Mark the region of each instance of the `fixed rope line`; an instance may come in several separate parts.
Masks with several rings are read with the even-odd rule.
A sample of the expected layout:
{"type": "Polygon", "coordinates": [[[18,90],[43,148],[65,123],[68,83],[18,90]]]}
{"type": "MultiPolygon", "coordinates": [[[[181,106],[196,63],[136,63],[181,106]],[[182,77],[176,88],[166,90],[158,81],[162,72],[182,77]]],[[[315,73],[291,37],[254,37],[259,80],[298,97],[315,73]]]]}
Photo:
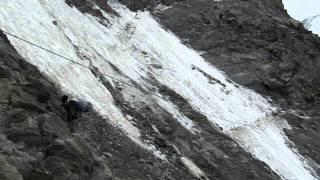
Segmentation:
{"type": "MultiPolygon", "coordinates": [[[[241,122],[236,122],[229,120],[227,120],[223,119],[225,120],[220,119],[221,121],[234,123],[239,125],[242,126],[240,125],[244,126],[249,125],[251,124],[249,122],[245,123],[241,122]]],[[[214,115],[210,114],[203,112],[199,110],[198,110],[201,114],[209,116],[213,116],[214,115]]],[[[236,126],[235,128],[237,128],[236,126]]]]}
{"type": "MultiPolygon", "coordinates": [[[[18,39],[25,42],[38,48],[48,52],[62,58],[74,63],[80,66],[87,68],[91,70],[93,70],[93,69],[74,60],[66,57],[55,52],[48,49],[42,47],[36,44],[26,40],[17,36],[2,30],[0,30],[4,33],[8,35],[18,39]]],[[[122,83],[132,87],[136,87],[135,86],[129,83],[122,81],[107,74],[103,73],[101,73],[101,74],[106,76],[114,80],[122,83]]]]}
{"type": "MultiPolygon", "coordinates": [[[[0,30],[4,33],[15,38],[25,42],[31,45],[48,52],[62,58],[78,65],[83,67],[94,71],[95,70],[91,68],[76,61],[72,59],[59,54],[53,51],[43,47],[31,42],[20,37],[10,33],[3,30],[0,30]]],[[[114,80],[132,87],[137,88],[137,87],[131,84],[118,79],[111,76],[107,74],[99,72],[101,73],[101,74],[106,76],[114,80]]],[[[248,125],[244,123],[235,122],[227,120],[222,120],[220,121],[230,122],[242,125],[248,125]]],[[[208,116],[212,116],[211,115],[203,112],[199,112],[208,116]]],[[[162,96],[156,94],[152,94],[158,97],[163,98],[162,96]]],[[[242,64],[247,63],[249,62],[245,62],[242,64]]],[[[14,85],[18,85],[16,84],[11,84],[14,85]]]]}
{"type": "Polygon", "coordinates": [[[226,64],[216,65],[213,66],[217,67],[228,67],[238,65],[247,64],[253,62],[251,61],[244,61],[246,62],[232,63],[228,64],[230,63],[226,64]]]}
{"type": "MultiPolygon", "coordinates": [[[[8,35],[18,39],[27,43],[38,48],[50,53],[62,58],[76,64],[85,68],[88,68],[90,70],[95,71],[95,70],[74,60],[70,58],[66,57],[48,49],[36,44],[22,38],[5,31],[1,30],[4,33],[8,35]]],[[[125,84],[134,88],[138,88],[132,84],[128,83],[113,77],[105,73],[100,72],[100,74],[104,75],[114,80],[123,84],[125,84]]],[[[155,94],[151,94],[158,97],[163,98],[162,96],[155,94]]]]}

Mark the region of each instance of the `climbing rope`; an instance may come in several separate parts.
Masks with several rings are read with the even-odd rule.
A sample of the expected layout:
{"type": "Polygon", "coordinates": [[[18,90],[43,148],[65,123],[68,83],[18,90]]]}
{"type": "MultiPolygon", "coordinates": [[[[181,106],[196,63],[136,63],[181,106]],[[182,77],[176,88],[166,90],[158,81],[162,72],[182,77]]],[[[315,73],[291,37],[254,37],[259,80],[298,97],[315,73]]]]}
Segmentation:
{"type": "MultiPolygon", "coordinates": [[[[84,65],[72,59],[59,54],[53,51],[36,44],[22,38],[12,34],[3,30],[1,30],[3,33],[20,40],[25,42],[31,45],[48,52],[62,58],[78,65],[93,71],[95,70],[90,67],[85,65],[84,65]]],[[[116,81],[138,89],[137,87],[132,84],[123,81],[113,77],[107,74],[99,72],[101,73],[101,74],[106,76],[116,81]]],[[[234,123],[241,125],[248,125],[248,124],[237,122],[226,120],[220,120],[222,121],[234,123]]],[[[200,113],[208,116],[212,116],[212,115],[202,112],[198,110],[200,113]]],[[[162,98],[164,97],[156,94],[151,94],[158,97],[162,98]]],[[[250,62],[245,62],[241,64],[249,63],[250,62]]],[[[15,83],[11,85],[19,85],[15,83]]],[[[237,64],[239,64],[238,62],[237,64]]],[[[221,64],[220,66],[222,66],[221,64]]]]}
{"type": "MultiPolygon", "coordinates": [[[[8,35],[16,38],[29,44],[41,49],[57,56],[74,63],[78,65],[86,68],[91,70],[95,70],[91,68],[76,61],[72,59],[66,57],[50,50],[36,44],[26,40],[17,36],[2,30],[0,30],[4,33],[8,35]]],[[[131,84],[118,79],[111,76],[107,74],[103,73],[101,73],[101,74],[106,76],[114,80],[122,83],[132,87],[136,87],[135,86],[131,84]]]]}
{"type": "MultiPolygon", "coordinates": [[[[248,122],[245,123],[232,121],[230,120],[222,119],[224,120],[220,119],[222,121],[227,122],[234,123],[241,126],[246,126],[251,124],[248,122]]],[[[201,111],[198,109],[199,112],[201,112],[199,113],[207,116],[211,116],[211,117],[214,115],[206,113],[205,113],[201,111]]],[[[230,129],[233,129],[233,126],[232,128],[230,129]]],[[[238,128],[236,127],[234,127],[234,128],[238,128]]]]}

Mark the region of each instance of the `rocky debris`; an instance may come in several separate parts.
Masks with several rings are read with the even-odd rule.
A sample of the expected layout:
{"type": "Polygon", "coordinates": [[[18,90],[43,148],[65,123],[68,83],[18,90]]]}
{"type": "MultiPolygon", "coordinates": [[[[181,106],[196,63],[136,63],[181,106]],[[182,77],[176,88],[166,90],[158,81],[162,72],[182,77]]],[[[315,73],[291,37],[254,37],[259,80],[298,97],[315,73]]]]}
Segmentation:
{"type": "MultiPolygon", "coordinates": [[[[103,119],[96,117],[90,120],[84,120],[88,117],[83,117],[86,118],[81,120],[86,121],[80,124],[80,131],[85,132],[84,136],[88,138],[85,139],[93,146],[96,146],[96,154],[103,158],[108,166],[112,171],[113,176],[118,178],[125,179],[129,177],[133,179],[167,179],[167,177],[171,177],[174,179],[193,179],[186,169],[177,162],[172,161],[170,157],[166,157],[168,161],[164,161],[155,156],[150,152],[143,149],[127,137],[120,131],[113,126],[109,124],[103,119]],[[101,143],[101,139],[103,139],[103,143],[101,143]]],[[[169,147],[163,147],[159,150],[164,150],[169,147]]],[[[141,129],[143,134],[147,133],[150,134],[141,129]]],[[[147,130],[150,127],[144,126],[147,130]]],[[[145,121],[142,118],[141,121],[145,121]]]]}

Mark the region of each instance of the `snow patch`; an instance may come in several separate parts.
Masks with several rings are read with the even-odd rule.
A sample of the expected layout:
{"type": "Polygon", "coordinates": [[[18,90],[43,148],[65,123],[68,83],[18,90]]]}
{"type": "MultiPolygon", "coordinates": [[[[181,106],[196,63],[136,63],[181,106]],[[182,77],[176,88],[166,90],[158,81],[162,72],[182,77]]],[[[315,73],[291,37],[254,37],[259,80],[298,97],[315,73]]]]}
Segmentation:
{"type": "Polygon", "coordinates": [[[239,143],[241,145],[250,152],[258,159],[262,160],[266,163],[277,173],[284,179],[317,179],[309,171],[313,172],[309,166],[304,158],[297,153],[295,149],[288,148],[288,144],[294,144],[289,141],[282,129],[285,128],[289,129],[290,128],[286,121],[279,119],[275,119],[272,117],[268,118],[262,119],[249,126],[243,126],[229,131],[229,134],[236,139],[239,143]]]}
{"type": "Polygon", "coordinates": [[[172,6],[166,6],[162,4],[160,4],[155,8],[155,12],[161,12],[166,10],[172,8],[172,6]]]}

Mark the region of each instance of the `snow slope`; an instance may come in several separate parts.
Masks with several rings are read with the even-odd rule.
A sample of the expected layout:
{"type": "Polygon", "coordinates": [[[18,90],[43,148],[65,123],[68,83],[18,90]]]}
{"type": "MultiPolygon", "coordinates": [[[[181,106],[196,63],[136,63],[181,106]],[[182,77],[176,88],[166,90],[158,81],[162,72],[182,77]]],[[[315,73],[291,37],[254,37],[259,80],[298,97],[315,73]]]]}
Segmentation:
{"type": "MultiPolygon", "coordinates": [[[[150,93],[145,98],[153,98],[161,106],[169,112],[187,129],[194,131],[193,122],[178,111],[172,102],[157,92],[157,87],[150,83],[155,80],[173,90],[189,101],[192,106],[207,117],[213,125],[218,126],[257,158],[265,162],[284,179],[317,179],[304,158],[288,146],[286,137],[281,128],[288,127],[285,121],[272,116],[272,112],[277,110],[265,98],[252,91],[237,85],[228,79],[222,72],[208,64],[197,52],[185,46],[172,34],[166,31],[146,12],[133,13],[126,8],[116,3],[112,4],[113,8],[119,13],[121,17],[115,17],[106,13],[103,14],[107,20],[101,20],[87,14],[83,14],[76,9],[69,6],[62,0],[49,1],[41,0],[0,0],[0,28],[47,48],[87,66],[92,65],[96,67],[102,72],[127,82],[129,82],[128,77],[143,89],[150,93]],[[110,63],[117,67],[124,74],[119,74],[112,69],[110,63]],[[153,68],[150,64],[160,64],[163,68],[153,68]],[[56,26],[52,21],[58,22],[56,26]],[[212,79],[217,79],[213,84],[212,79]]],[[[144,142],[138,129],[121,113],[120,109],[116,106],[110,93],[93,74],[90,70],[39,49],[9,36],[10,41],[21,55],[28,61],[36,66],[53,81],[60,85],[64,91],[91,102],[96,110],[109,121],[126,133],[133,140],[143,147],[152,151],[160,158],[165,159],[165,155],[158,151],[151,145],[144,142]]],[[[139,89],[124,85],[124,91],[133,93],[139,89]]]]}

